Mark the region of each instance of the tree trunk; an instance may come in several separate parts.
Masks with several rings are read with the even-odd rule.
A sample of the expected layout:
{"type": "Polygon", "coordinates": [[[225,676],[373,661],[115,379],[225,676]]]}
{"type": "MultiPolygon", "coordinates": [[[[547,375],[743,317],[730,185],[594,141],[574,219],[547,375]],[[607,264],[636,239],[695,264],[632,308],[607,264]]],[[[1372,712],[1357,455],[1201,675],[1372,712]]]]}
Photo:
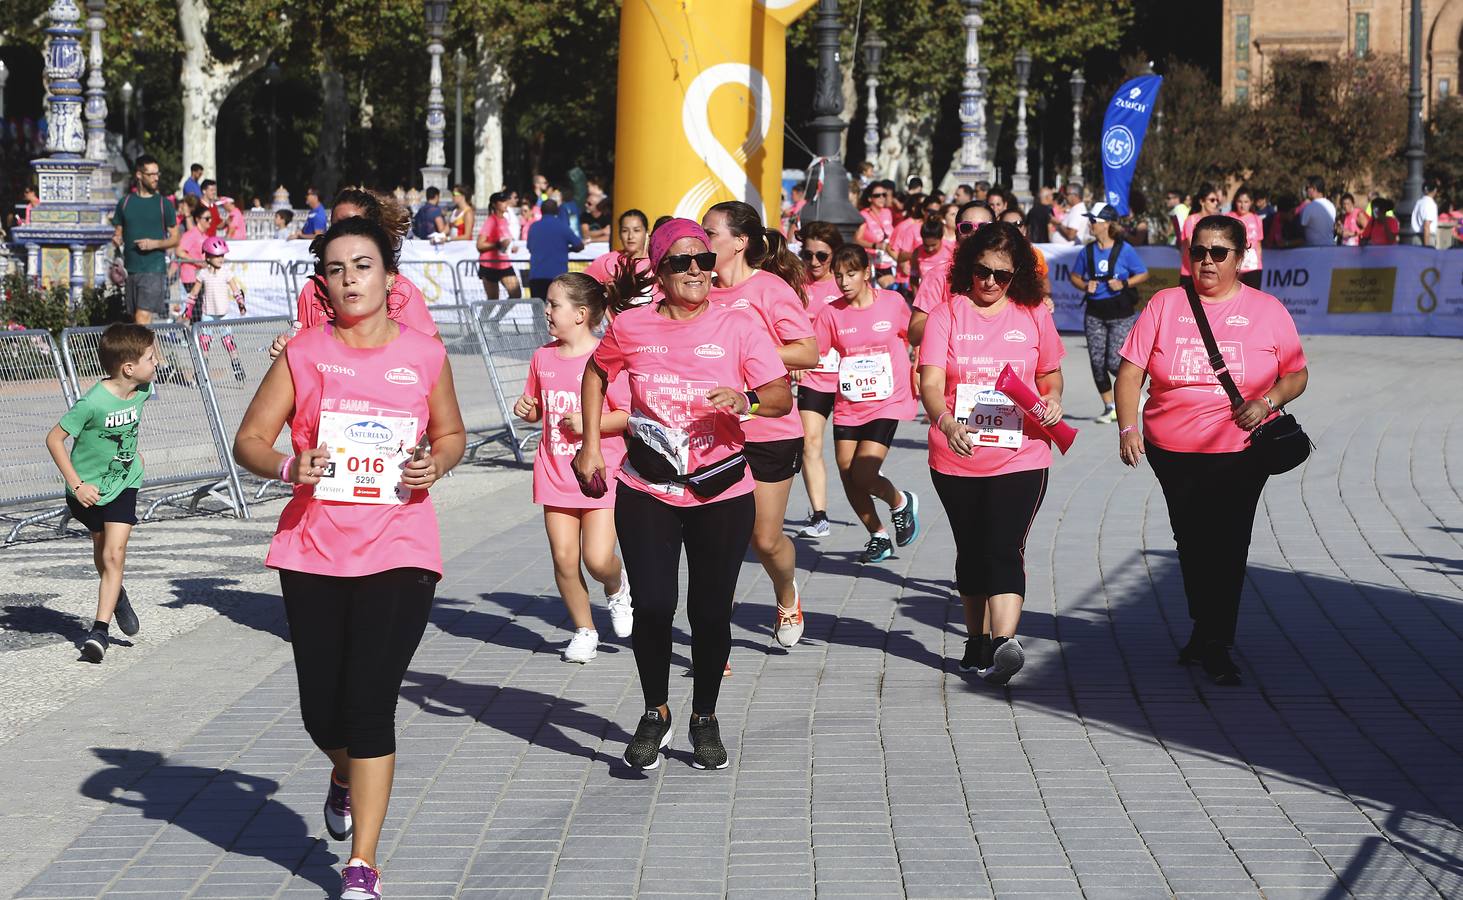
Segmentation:
{"type": "Polygon", "coordinates": [[[180,82],[183,112],[182,134],[183,138],[182,163],[185,167],[195,163],[201,164],[207,177],[219,179],[216,163],[216,142],[217,122],[222,104],[235,87],[265,64],[269,54],[267,50],[225,63],[214,57],[207,43],[206,35],[210,13],[206,0],[177,0],[179,29],[184,49],[180,82]]]}
{"type": "Polygon", "coordinates": [[[902,186],[910,175],[921,178],[927,189],[934,187],[931,172],[932,140],[935,118],[932,113],[917,114],[902,106],[896,108],[883,130],[875,171],[902,186]]]}
{"type": "Polygon", "coordinates": [[[341,176],[341,162],[349,111],[343,76],[334,65],[332,52],[327,48],[322,48],[323,58],[319,76],[322,96],[319,139],[313,162],[313,182],[322,199],[328,203],[338,187],[341,176]]]}
{"type": "Polygon", "coordinates": [[[503,107],[513,90],[513,86],[497,52],[483,35],[477,38],[477,61],[474,86],[474,141],[473,148],[474,194],[473,203],[478,210],[487,210],[490,195],[504,187],[503,120],[503,107]]]}

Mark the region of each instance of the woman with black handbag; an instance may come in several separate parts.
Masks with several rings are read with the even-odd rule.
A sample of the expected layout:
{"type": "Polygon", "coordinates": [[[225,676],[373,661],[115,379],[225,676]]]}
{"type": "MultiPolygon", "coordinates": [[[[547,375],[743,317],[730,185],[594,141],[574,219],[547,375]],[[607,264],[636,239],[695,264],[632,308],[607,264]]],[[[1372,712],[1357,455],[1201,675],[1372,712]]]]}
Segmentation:
{"type": "Polygon", "coordinates": [[[1197,222],[1189,248],[1194,287],[1161,290],[1148,302],[1125,342],[1116,387],[1121,460],[1132,467],[1146,454],[1162,487],[1173,529],[1194,632],[1179,654],[1179,664],[1200,663],[1215,684],[1237,685],[1241,676],[1231,657],[1255,511],[1267,478],[1301,464],[1311,445],[1295,420],[1280,411],[1307,388],[1307,363],[1293,319],[1279,299],[1240,283],[1238,271],[1247,243],[1244,224],[1230,216],[1210,215],[1197,222]],[[1139,392],[1149,378],[1149,395],[1139,432],[1139,392]]]}
{"type": "Polygon", "coordinates": [[[1112,379],[1119,369],[1121,359],[1119,351],[1136,320],[1137,296],[1135,286],[1147,280],[1150,275],[1136,251],[1126,241],[1115,208],[1105,203],[1099,203],[1087,214],[1095,240],[1087,244],[1077,255],[1069,274],[1070,283],[1084,292],[1084,329],[1094,381],[1104,405],[1103,413],[1095,419],[1100,423],[1112,423],[1116,418],[1112,379]]]}
{"type": "Polygon", "coordinates": [[[614,518],[628,579],[635,586],[633,648],[646,708],[623,757],[632,768],[655,769],[670,739],[669,670],[672,652],[672,622],[678,603],[678,566],[683,545],[688,563],[687,610],[690,623],[694,682],[689,733],[695,768],[721,769],[729,763],[714,711],[731,645],[730,621],[736,584],[755,520],[754,480],[745,458],[742,417],[779,417],[793,408],[788,373],[768,333],[754,317],[713,307],[708,300],[716,256],[701,225],[678,217],[653,230],[647,272],[625,266],[608,288],[617,313],[585,368],[582,384],[583,444],[572,464],[583,490],[592,496],[604,492],[605,464],[601,451],[601,416],[606,385],[622,371],[628,373],[631,398],[625,460],[618,473],[614,518]],[[634,307],[653,276],[659,279],[664,299],[634,307]]]}

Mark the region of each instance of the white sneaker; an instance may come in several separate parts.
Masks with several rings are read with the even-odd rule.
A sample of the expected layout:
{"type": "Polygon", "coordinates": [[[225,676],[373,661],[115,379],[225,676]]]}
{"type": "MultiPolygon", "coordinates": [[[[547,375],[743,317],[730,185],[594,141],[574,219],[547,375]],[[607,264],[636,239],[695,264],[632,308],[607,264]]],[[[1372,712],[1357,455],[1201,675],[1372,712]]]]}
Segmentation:
{"type": "Polygon", "coordinates": [[[803,634],[805,625],[800,600],[800,596],[795,585],[794,607],[790,610],[786,610],[778,604],[774,604],[775,608],[774,631],[777,642],[785,648],[792,648],[797,644],[803,634]]]}
{"type": "Polygon", "coordinates": [[[814,513],[810,513],[806,525],[799,530],[798,535],[805,537],[824,537],[830,533],[830,524],[825,514],[820,516],[814,513]]]}
{"type": "Polygon", "coordinates": [[[606,597],[608,608],[612,618],[612,625],[615,635],[620,638],[626,638],[631,636],[633,629],[633,609],[628,576],[622,573],[622,583],[619,591],[606,597]]]}
{"type": "Polygon", "coordinates": [[[595,658],[599,641],[597,631],[589,628],[578,628],[563,654],[563,660],[583,664],[595,658]]]}
{"type": "Polygon", "coordinates": [[[1104,424],[1110,424],[1115,422],[1117,418],[1115,408],[1105,408],[1103,413],[1095,418],[1094,421],[1104,424]]]}

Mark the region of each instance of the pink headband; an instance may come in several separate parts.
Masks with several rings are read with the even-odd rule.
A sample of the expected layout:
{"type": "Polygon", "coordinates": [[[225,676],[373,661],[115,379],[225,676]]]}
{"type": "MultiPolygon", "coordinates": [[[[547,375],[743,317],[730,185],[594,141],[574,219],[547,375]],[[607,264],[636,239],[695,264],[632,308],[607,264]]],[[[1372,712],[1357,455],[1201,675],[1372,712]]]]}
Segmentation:
{"type": "Polygon", "coordinates": [[[648,255],[651,271],[658,271],[661,262],[671,247],[676,241],[687,237],[696,238],[709,248],[709,237],[699,224],[691,220],[683,218],[674,218],[655,229],[651,236],[648,255]]]}

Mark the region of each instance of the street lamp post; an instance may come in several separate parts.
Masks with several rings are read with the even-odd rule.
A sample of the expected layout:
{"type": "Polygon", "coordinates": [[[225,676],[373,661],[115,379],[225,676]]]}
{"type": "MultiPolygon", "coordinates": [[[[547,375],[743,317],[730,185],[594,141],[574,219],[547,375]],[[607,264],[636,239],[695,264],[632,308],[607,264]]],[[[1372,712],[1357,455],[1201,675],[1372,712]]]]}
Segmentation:
{"type": "Polygon", "coordinates": [[[5,85],[8,79],[8,69],[3,60],[0,60],[0,120],[4,119],[4,97],[5,85]]]}
{"type": "Polygon", "coordinates": [[[879,142],[876,93],[879,83],[879,75],[883,53],[887,45],[871,27],[863,43],[863,58],[866,76],[867,96],[866,106],[867,110],[864,139],[865,147],[865,159],[872,161],[877,158],[879,142]]]}
{"type": "Polygon", "coordinates": [[[1017,129],[1015,141],[1016,158],[1012,186],[1017,202],[1024,208],[1029,208],[1032,204],[1028,159],[1029,148],[1027,126],[1027,87],[1030,74],[1032,59],[1030,52],[1023,46],[1015,53],[1014,62],[1017,90],[1017,129]]]}
{"type": "Polygon", "coordinates": [[[1421,235],[1414,230],[1412,213],[1423,194],[1423,170],[1425,154],[1425,142],[1422,115],[1421,52],[1422,48],[1422,0],[1411,0],[1409,45],[1410,59],[1410,77],[1408,93],[1408,127],[1406,149],[1404,154],[1407,164],[1407,174],[1404,182],[1402,201],[1397,211],[1403,243],[1420,243],[1421,235]]]}
{"type": "Polygon", "coordinates": [[[278,82],[281,75],[281,68],[275,61],[271,60],[265,70],[265,83],[270,95],[269,122],[269,183],[271,192],[278,186],[276,129],[277,125],[277,110],[276,101],[278,89],[278,82]]]}
{"type": "Polygon", "coordinates": [[[815,118],[808,124],[814,135],[814,146],[819,158],[814,162],[821,165],[821,178],[809,189],[818,191],[808,202],[803,217],[806,222],[816,220],[833,223],[850,241],[863,220],[848,198],[849,176],[840,157],[840,138],[847,124],[841,117],[843,106],[838,58],[840,35],[843,30],[838,11],[838,0],[819,0],[817,16],[813,27],[818,58],[813,107],[815,118]]]}
{"type": "Polygon", "coordinates": [[[1081,159],[1082,150],[1081,139],[1081,103],[1086,80],[1079,68],[1071,74],[1070,83],[1073,101],[1073,129],[1071,149],[1071,172],[1069,180],[1080,185],[1084,182],[1081,159]]]}
{"type": "Polygon", "coordinates": [[[1038,122],[1038,132],[1037,136],[1038,150],[1038,163],[1036,177],[1037,189],[1046,184],[1045,152],[1045,130],[1047,107],[1046,96],[1042,95],[1037,98],[1035,105],[1038,122]]]}
{"type": "Polygon", "coordinates": [[[961,146],[959,163],[946,178],[947,187],[953,187],[955,183],[973,184],[978,181],[991,181],[992,177],[987,160],[984,80],[981,73],[978,39],[978,33],[983,22],[981,10],[984,0],[963,0],[965,11],[963,22],[966,39],[959,117],[961,124],[961,146]]]}
{"type": "Polygon", "coordinates": [[[445,165],[444,137],[445,133],[445,105],[442,90],[442,74],[441,59],[444,49],[442,41],[445,29],[449,0],[425,0],[425,14],[428,39],[428,51],[431,57],[430,88],[427,106],[426,126],[427,130],[427,150],[426,165],[421,169],[424,190],[433,186],[444,192],[448,186],[449,169],[445,165]]]}
{"type": "Polygon", "coordinates": [[[454,55],[455,71],[455,135],[454,178],[459,182],[464,181],[463,171],[463,83],[466,72],[466,57],[463,51],[459,46],[454,55]]]}

